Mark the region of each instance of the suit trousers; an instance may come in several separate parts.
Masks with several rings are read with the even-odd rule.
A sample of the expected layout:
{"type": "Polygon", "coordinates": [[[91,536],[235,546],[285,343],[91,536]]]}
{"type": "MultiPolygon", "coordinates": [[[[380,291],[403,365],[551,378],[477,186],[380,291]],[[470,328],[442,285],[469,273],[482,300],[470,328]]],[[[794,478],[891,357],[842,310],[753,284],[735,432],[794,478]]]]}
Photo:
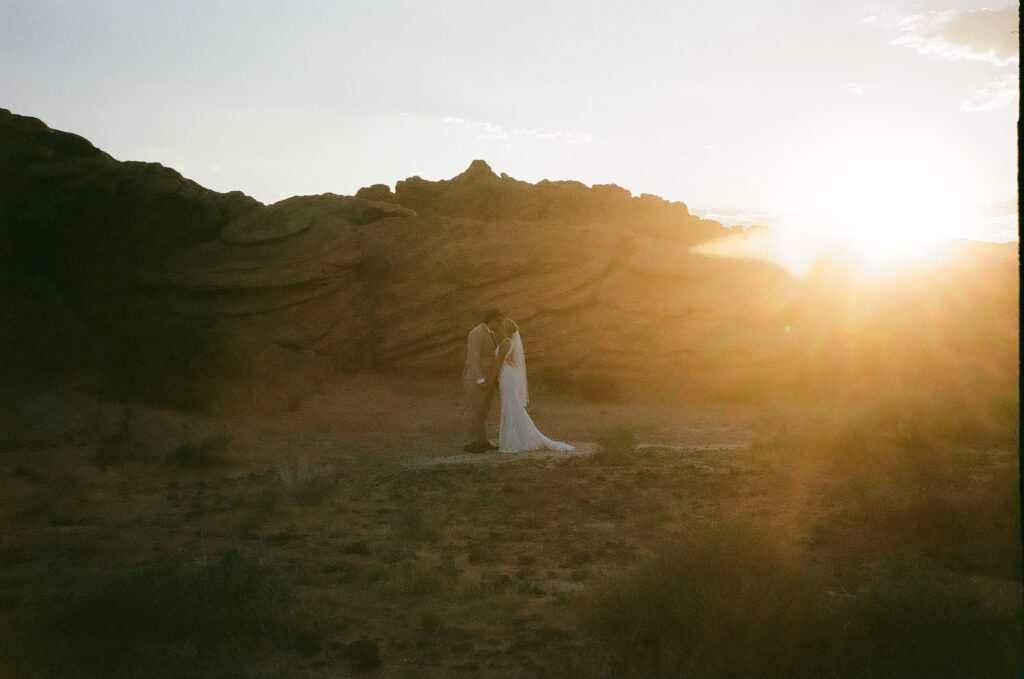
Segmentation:
{"type": "Polygon", "coordinates": [[[464,423],[465,433],[471,443],[489,443],[486,431],[486,422],[494,399],[495,391],[493,384],[483,389],[472,379],[463,379],[465,396],[464,409],[464,423]]]}

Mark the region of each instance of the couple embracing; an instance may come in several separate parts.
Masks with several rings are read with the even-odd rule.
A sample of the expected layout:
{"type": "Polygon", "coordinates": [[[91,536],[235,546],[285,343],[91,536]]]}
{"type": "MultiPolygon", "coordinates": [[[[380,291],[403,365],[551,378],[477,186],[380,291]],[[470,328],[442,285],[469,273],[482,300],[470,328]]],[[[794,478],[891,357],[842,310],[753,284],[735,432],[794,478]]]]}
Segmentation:
{"type": "Polygon", "coordinates": [[[525,361],[522,340],[517,324],[494,308],[485,313],[483,321],[471,330],[468,337],[466,366],[463,375],[465,395],[465,428],[471,442],[464,447],[464,451],[476,453],[497,450],[504,453],[511,453],[545,449],[566,452],[574,450],[574,446],[547,438],[539,431],[527,413],[528,395],[525,361]],[[498,447],[492,444],[486,434],[486,420],[497,392],[501,402],[498,447]]]}

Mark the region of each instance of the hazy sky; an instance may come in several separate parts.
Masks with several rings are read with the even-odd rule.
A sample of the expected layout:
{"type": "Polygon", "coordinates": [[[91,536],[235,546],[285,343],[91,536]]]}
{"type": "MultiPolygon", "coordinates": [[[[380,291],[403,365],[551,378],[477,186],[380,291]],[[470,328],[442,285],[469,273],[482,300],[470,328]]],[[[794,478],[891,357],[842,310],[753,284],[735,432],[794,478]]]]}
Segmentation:
{"type": "Polygon", "coordinates": [[[275,1],[0,0],[0,106],[84,136],[118,159],[158,161],[219,192],[239,189],[267,203],[297,194],[352,193],[362,186],[416,176],[450,179],[479,157],[519,180],[576,179],[587,184],[616,183],[636,193],[655,193],[731,224],[755,222],[804,230],[850,229],[875,234],[896,230],[923,236],[951,233],[1000,240],[1016,238],[1016,124],[1018,105],[1017,5],[959,0],[939,2],[712,1],[544,2],[387,0],[323,2],[275,1]]]}

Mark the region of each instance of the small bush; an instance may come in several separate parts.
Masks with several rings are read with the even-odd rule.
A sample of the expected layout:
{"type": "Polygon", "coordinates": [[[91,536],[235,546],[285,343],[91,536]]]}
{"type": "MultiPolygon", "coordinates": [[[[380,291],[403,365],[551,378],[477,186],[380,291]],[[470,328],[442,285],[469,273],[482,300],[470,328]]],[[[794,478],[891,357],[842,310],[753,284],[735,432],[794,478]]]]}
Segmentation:
{"type": "MultiPolygon", "coordinates": [[[[890,402],[884,400],[839,412],[817,408],[780,412],[764,430],[754,450],[764,453],[764,465],[780,475],[818,485],[831,511],[820,516],[822,524],[844,541],[871,545],[871,549],[926,557],[949,570],[1004,578],[1020,572],[1019,496],[1016,471],[1009,477],[998,469],[1016,469],[1016,450],[986,448],[984,435],[970,448],[955,442],[946,430],[923,435],[925,423],[908,421],[887,406],[890,402]]],[[[935,397],[925,394],[917,398],[926,404],[935,397]]],[[[928,426],[934,426],[941,418],[935,417],[928,426]]]]}
{"type": "Polygon", "coordinates": [[[595,438],[598,448],[596,457],[600,460],[608,462],[621,462],[629,459],[635,454],[637,445],[636,435],[631,427],[624,425],[618,425],[606,429],[595,438]]]}
{"type": "Polygon", "coordinates": [[[488,546],[477,545],[473,545],[466,556],[466,562],[473,565],[489,563],[493,563],[498,559],[494,549],[488,546]]]}
{"type": "Polygon", "coordinates": [[[804,642],[803,634],[814,629],[814,607],[809,604],[818,588],[813,576],[786,562],[773,544],[753,531],[722,527],[703,535],[692,535],[673,545],[666,546],[659,555],[632,574],[606,585],[588,611],[584,624],[603,651],[603,666],[596,676],[643,677],[698,676],[704,677],[783,676],[791,658],[804,642]]]}
{"type": "Polygon", "coordinates": [[[366,541],[360,540],[344,544],[342,549],[343,553],[351,555],[358,555],[363,556],[368,555],[372,552],[369,545],[366,541]]]}
{"type": "Polygon", "coordinates": [[[544,366],[533,371],[530,376],[531,385],[543,392],[565,396],[569,396],[592,402],[608,402],[616,400],[620,395],[621,390],[618,382],[608,375],[597,373],[573,373],[563,368],[544,366]]]}
{"type": "Polygon", "coordinates": [[[438,592],[444,585],[444,576],[434,568],[425,567],[412,562],[406,561],[392,567],[388,570],[383,591],[392,596],[421,598],[438,592]]]}
{"type": "Polygon", "coordinates": [[[374,641],[365,638],[350,643],[345,646],[343,650],[343,654],[350,669],[361,672],[370,671],[380,666],[381,662],[378,644],[374,641]]]}
{"type": "Polygon", "coordinates": [[[165,457],[165,463],[172,466],[199,469],[211,468],[225,465],[228,461],[227,451],[229,447],[231,439],[224,435],[214,435],[198,443],[188,442],[176,448],[165,457]]]}
{"type": "Polygon", "coordinates": [[[295,650],[309,649],[317,627],[297,601],[295,588],[281,573],[255,558],[232,551],[211,562],[175,559],[147,564],[126,572],[99,576],[57,596],[39,614],[26,635],[24,653],[27,664],[57,676],[98,677],[148,676],[153,677],[206,676],[223,667],[240,667],[260,649],[270,646],[295,650]]]}
{"type": "Polygon", "coordinates": [[[337,478],[335,474],[326,469],[317,468],[304,461],[291,465],[279,466],[277,480],[282,494],[291,498],[296,503],[302,505],[318,505],[333,493],[337,486],[337,478]]]}
{"type": "Polygon", "coordinates": [[[1021,672],[1021,612],[1019,602],[995,604],[984,590],[965,580],[928,572],[905,573],[899,566],[881,567],[859,586],[833,582],[788,554],[763,531],[735,526],[687,536],[663,548],[654,558],[629,575],[606,582],[584,609],[583,623],[590,637],[579,662],[574,664],[573,677],[833,677],[837,678],[916,677],[1015,677],[1021,672]]]}
{"type": "Polygon", "coordinates": [[[278,509],[283,499],[283,495],[277,487],[269,487],[252,492],[243,491],[235,497],[234,504],[236,508],[241,509],[243,513],[238,529],[242,535],[248,535],[253,530],[270,519],[278,509]]]}
{"type": "Polygon", "coordinates": [[[100,467],[105,467],[133,462],[145,462],[149,459],[139,451],[132,441],[132,434],[134,423],[134,415],[130,409],[126,409],[123,414],[116,430],[105,435],[100,439],[96,454],[93,459],[94,463],[100,467]]]}
{"type": "Polygon", "coordinates": [[[397,526],[399,535],[404,539],[427,542],[437,542],[441,540],[444,526],[443,520],[434,512],[425,512],[422,508],[408,507],[401,515],[397,526]]]}
{"type": "Polygon", "coordinates": [[[894,567],[844,600],[829,621],[828,632],[838,642],[834,664],[844,664],[850,677],[870,676],[897,679],[907,677],[1021,677],[1021,651],[1023,643],[1019,605],[1007,607],[994,605],[977,589],[959,580],[952,580],[939,574],[905,573],[894,567]]]}
{"type": "Polygon", "coordinates": [[[435,634],[442,630],[442,619],[440,614],[433,608],[426,608],[421,611],[419,615],[419,627],[424,633],[431,634],[435,634]]]}

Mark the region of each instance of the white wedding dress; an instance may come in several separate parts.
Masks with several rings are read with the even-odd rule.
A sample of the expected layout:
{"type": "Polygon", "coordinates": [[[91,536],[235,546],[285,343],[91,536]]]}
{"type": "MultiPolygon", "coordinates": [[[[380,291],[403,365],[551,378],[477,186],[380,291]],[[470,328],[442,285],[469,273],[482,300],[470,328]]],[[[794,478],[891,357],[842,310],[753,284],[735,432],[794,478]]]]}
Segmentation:
{"type": "Polygon", "coordinates": [[[503,453],[512,453],[544,449],[565,452],[576,450],[572,445],[547,438],[537,428],[527,412],[528,396],[524,351],[520,334],[518,330],[511,337],[510,345],[503,358],[499,375],[499,392],[501,401],[499,435],[499,451],[503,453]]]}

